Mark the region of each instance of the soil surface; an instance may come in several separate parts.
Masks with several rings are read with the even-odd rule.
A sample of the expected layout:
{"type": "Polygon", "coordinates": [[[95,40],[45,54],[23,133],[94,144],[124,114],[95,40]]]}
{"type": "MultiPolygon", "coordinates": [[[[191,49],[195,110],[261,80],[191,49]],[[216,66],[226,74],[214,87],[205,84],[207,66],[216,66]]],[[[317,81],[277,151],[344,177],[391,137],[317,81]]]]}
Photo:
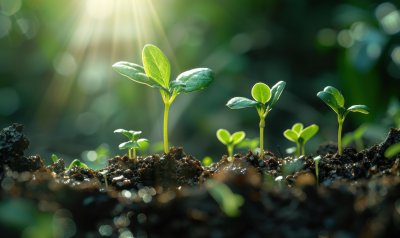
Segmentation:
{"type": "Polygon", "coordinates": [[[309,156],[280,158],[267,151],[261,160],[258,154],[235,155],[231,162],[226,156],[209,167],[203,167],[199,161],[184,152],[182,148],[173,148],[166,154],[131,159],[125,156],[110,158],[105,169],[95,170],[75,167],[69,170],[65,170],[65,162],[61,159],[47,167],[38,155],[25,156],[24,151],[30,143],[23,133],[22,125],[14,124],[0,131],[0,237],[218,237],[331,237],[340,238],[363,237],[400,237],[400,155],[390,158],[384,157],[384,152],[390,145],[400,142],[400,129],[391,129],[385,141],[362,151],[346,148],[341,156],[335,153],[335,146],[331,144],[321,146],[316,153],[321,157],[318,164],[319,175],[317,180],[314,157],[309,156]]]}

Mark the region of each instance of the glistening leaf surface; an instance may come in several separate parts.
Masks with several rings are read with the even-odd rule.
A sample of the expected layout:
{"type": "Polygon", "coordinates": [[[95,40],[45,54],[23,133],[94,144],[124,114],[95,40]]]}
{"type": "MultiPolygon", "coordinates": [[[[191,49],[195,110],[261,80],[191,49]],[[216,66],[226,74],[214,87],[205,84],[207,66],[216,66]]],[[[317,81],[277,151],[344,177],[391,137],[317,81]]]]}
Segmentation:
{"type": "Polygon", "coordinates": [[[310,139],[318,132],[319,128],[317,125],[313,124],[307,127],[303,130],[302,130],[300,134],[300,138],[303,138],[303,143],[305,143],[310,139]]]}
{"type": "Polygon", "coordinates": [[[288,129],[286,130],[285,130],[283,134],[284,134],[285,138],[286,138],[291,141],[296,142],[297,142],[298,138],[298,134],[292,130],[288,129]]]}
{"type": "Polygon", "coordinates": [[[240,109],[245,108],[258,106],[259,102],[243,97],[234,97],[227,102],[226,106],[227,106],[232,109],[240,109]]]}
{"type": "Polygon", "coordinates": [[[184,92],[186,93],[195,91],[203,89],[209,86],[213,80],[214,76],[212,70],[207,68],[198,68],[190,70],[189,70],[182,73],[177,77],[176,81],[171,82],[171,87],[176,89],[179,92],[184,92]]]}
{"type": "Polygon", "coordinates": [[[296,123],[292,126],[292,130],[297,133],[299,134],[303,129],[303,124],[301,123],[296,123]]]}
{"type": "Polygon", "coordinates": [[[328,87],[325,87],[323,91],[324,91],[333,95],[336,100],[338,106],[343,107],[344,107],[345,101],[343,96],[338,89],[335,88],[331,86],[326,86],[328,87]]]}
{"type": "Polygon", "coordinates": [[[357,112],[365,114],[369,114],[369,108],[365,105],[354,105],[350,107],[346,110],[353,112],[357,112]]]}
{"type": "Polygon", "coordinates": [[[271,98],[269,102],[268,101],[268,106],[271,110],[273,108],[276,103],[279,99],[285,87],[286,83],[287,82],[281,81],[280,81],[274,85],[271,89],[271,98]]]}
{"type": "Polygon", "coordinates": [[[256,83],[252,88],[251,92],[252,96],[256,101],[261,103],[264,104],[270,100],[271,96],[271,91],[269,87],[269,86],[264,83],[256,83]]]}
{"type": "Polygon", "coordinates": [[[146,74],[143,67],[133,63],[122,61],[114,64],[113,64],[112,68],[118,73],[137,83],[144,84],[151,87],[160,87],[163,85],[161,85],[157,82],[149,78],[146,74]]]}
{"type": "Polygon", "coordinates": [[[142,57],[145,72],[149,77],[155,81],[160,85],[167,89],[169,88],[170,72],[170,64],[167,58],[159,48],[153,45],[148,44],[143,48],[142,57]]]}
{"type": "Polygon", "coordinates": [[[245,136],[246,135],[244,131],[241,131],[233,133],[232,137],[231,135],[232,141],[232,142],[234,145],[238,144],[244,140],[245,136]]]}
{"type": "Polygon", "coordinates": [[[337,103],[336,99],[333,94],[327,92],[321,91],[319,92],[318,92],[317,96],[322,100],[338,114],[338,115],[341,114],[342,111],[340,106],[337,103]]]}
{"type": "Polygon", "coordinates": [[[135,148],[139,148],[140,147],[138,143],[134,141],[126,141],[128,142],[124,142],[122,143],[118,146],[120,150],[135,148]]]}
{"type": "Polygon", "coordinates": [[[219,129],[218,131],[217,129],[216,135],[219,141],[224,144],[226,145],[230,143],[231,134],[227,130],[223,129],[219,129]]]}
{"type": "Polygon", "coordinates": [[[132,140],[134,138],[134,134],[133,131],[129,131],[124,129],[118,129],[113,131],[115,132],[113,133],[121,134],[125,136],[130,140],[132,140]]]}

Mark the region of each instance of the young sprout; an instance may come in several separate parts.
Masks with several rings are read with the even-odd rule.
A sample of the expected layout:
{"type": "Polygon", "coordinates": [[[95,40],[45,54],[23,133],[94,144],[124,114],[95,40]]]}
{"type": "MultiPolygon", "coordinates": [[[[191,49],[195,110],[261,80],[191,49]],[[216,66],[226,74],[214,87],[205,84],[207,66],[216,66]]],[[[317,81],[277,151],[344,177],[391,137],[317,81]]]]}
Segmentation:
{"type": "Polygon", "coordinates": [[[318,132],[319,128],[317,125],[313,124],[305,128],[303,128],[303,124],[301,123],[297,123],[293,125],[291,129],[289,129],[285,130],[283,134],[287,139],[296,143],[296,156],[305,155],[305,145],[309,139],[310,139],[318,132]]]}
{"type": "Polygon", "coordinates": [[[342,144],[345,148],[347,146],[354,141],[355,144],[358,151],[360,151],[364,149],[364,144],[362,138],[365,133],[367,129],[367,125],[366,124],[362,124],[362,125],[355,130],[355,131],[347,133],[343,136],[342,140],[342,144]]]}
{"type": "Polygon", "coordinates": [[[164,152],[167,153],[169,149],[168,142],[168,117],[170,106],[177,96],[182,93],[187,93],[200,90],[208,87],[213,80],[214,76],[211,70],[207,68],[197,68],[183,72],[173,81],[170,80],[170,64],[167,58],[159,48],[150,44],[146,44],[143,49],[142,54],[143,67],[133,63],[121,61],[116,63],[112,66],[115,71],[133,81],[142,84],[158,89],[160,92],[164,105],[163,135],[164,139],[164,152]]]}
{"type": "Polygon", "coordinates": [[[247,139],[247,138],[242,141],[242,142],[238,144],[237,148],[245,148],[251,151],[255,151],[258,148],[259,144],[259,138],[247,139]]]}
{"type": "Polygon", "coordinates": [[[233,155],[234,147],[236,145],[243,141],[245,137],[245,133],[244,131],[240,131],[236,132],[231,135],[230,132],[225,129],[219,129],[218,131],[217,129],[216,135],[219,141],[225,145],[227,146],[228,154],[228,159],[231,159],[233,155]]]}
{"type": "Polygon", "coordinates": [[[280,97],[285,87],[286,83],[284,81],[280,81],[270,89],[269,86],[263,83],[256,83],[252,88],[251,93],[254,100],[249,99],[244,97],[235,97],[229,100],[226,105],[232,109],[239,109],[251,107],[255,107],[258,113],[260,119],[259,123],[260,139],[260,159],[262,159],[264,155],[264,137],[265,119],[268,114],[273,108],[280,97]]]}
{"type": "Polygon", "coordinates": [[[349,112],[357,112],[365,114],[369,114],[369,108],[364,105],[353,105],[346,109],[344,105],[345,101],[343,95],[335,88],[331,86],[326,86],[323,91],[318,92],[317,96],[322,100],[330,107],[334,110],[337,115],[338,127],[338,154],[342,156],[342,141],[341,136],[343,123],[346,117],[349,112]]]}
{"type": "Polygon", "coordinates": [[[318,165],[319,167],[319,162],[321,158],[321,156],[317,156],[313,159],[315,163],[315,171],[317,183],[318,186],[319,184],[319,169],[318,165]]]}
{"type": "Polygon", "coordinates": [[[127,149],[128,151],[128,157],[131,158],[136,158],[136,150],[145,147],[149,141],[148,140],[148,139],[143,138],[139,138],[142,132],[141,131],[137,131],[121,129],[118,129],[114,131],[114,133],[121,134],[127,137],[128,141],[122,143],[118,146],[120,150],[124,150],[127,149]]]}
{"type": "Polygon", "coordinates": [[[398,143],[393,144],[386,149],[384,153],[384,155],[386,158],[390,158],[396,156],[398,154],[400,154],[400,142],[398,143]]]}
{"type": "Polygon", "coordinates": [[[72,161],[67,169],[67,171],[71,170],[74,167],[76,167],[84,169],[89,169],[89,168],[86,164],[82,162],[78,159],[76,159],[72,161]]]}

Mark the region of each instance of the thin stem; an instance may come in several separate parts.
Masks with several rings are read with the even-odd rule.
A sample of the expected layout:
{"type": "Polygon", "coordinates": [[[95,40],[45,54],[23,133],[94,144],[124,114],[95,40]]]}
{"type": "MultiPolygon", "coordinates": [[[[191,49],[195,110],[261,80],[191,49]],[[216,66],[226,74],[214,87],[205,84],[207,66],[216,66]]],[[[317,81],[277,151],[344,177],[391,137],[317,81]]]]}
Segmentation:
{"type": "Polygon", "coordinates": [[[128,157],[131,158],[132,158],[132,149],[128,149],[128,157]]]}
{"type": "Polygon", "coordinates": [[[234,157],[233,156],[233,145],[228,145],[227,147],[229,159],[230,158],[234,157]]]}
{"type": "Polygon", "coordinates": [[[300,143],[296,142],[296,156],[299,157],[301,152],[300,143]]]}
{"type": "Polygon", "coordinates": [[[168,116],[169,112],[170,104],[171,103],[167,102],[166,101],[164,111],[163,128],[164,147],[164,152],[167,153],[168,153],[169,149],[168,140],[168,116]]]}
{"type": "Polygon", "coordinates": [[[137,159],[136,158],[136,148],[131,149],[133,150],[133,158],[137,159]]]}
{"type": "Polygon", "coordinates": [[[315,169],[316,175],[317,185],[319,185],[319,170],[318,166],[319,162],[317,160],[315,163],[315,169]]]}
{"type": "Polygon", "coordinates": [[[261,116],[259,125],[260,129],[260,153],[259,158],[262,160],[264,156],[264,134],[265,122],[265,118],[262,117],[261,116]]]}
{"type": "Polygon", "coordinates": [[[300,143],[300,148],[301,150],[300,155],[305,155],[305,144],[304,143],[300,143]]]}
{"type": "Polygon", "coordinates": [[[340,117],[338,117],[338,126],[339,124],[338,129],[338,154],[341,155],[342,155],[343,152],[342,147],[342,128],[344,120],[340,117]]]}

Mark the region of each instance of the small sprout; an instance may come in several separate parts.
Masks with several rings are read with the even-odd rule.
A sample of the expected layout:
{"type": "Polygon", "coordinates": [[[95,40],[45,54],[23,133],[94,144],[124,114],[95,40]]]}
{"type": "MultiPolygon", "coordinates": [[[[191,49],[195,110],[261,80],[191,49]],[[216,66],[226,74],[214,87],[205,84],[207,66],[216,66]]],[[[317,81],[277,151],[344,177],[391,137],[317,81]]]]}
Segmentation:
{"type": "Polygon", "coordinates": [[[231,159],[233,155],[234,147],[236,145],[243,141],[245,137],[245,133],[244,131],[240,131],[236,132],[231,135],[230,132],[225,129],[219,129],[218,131],[217,129],[216,135],[219,141],[225,145],[227,146],[228,154],[228,159],[231,159]]]}
{"type": "Polygon", "coordinates": [[[213,163],[213,159],[209,156],[207,156],[203,158],[202,161],[203,166],[207,167],[209,166],[213,163]]]}
{"type": "Polygon", "coordinates": [[[78,159],[76,159],[72,161],[67,169],[68,171],[72,169],[73,167],[77,167],[83,169],[89,169],[89,168],[86,164],[82,162],[78,159]]]}
{"type": "Polygon", "coordinates": [[[363,124],[354,131],[352,132],[347,133],[343,136],[342,143],[344,147],[346,147],[351,143],[354,141],[355,144],[358,151],[360,151],[364,149],[364,144],[362,138],[366,131],[367,127],[367,125],[365,124],[363,124]]]}
{"type": "Polygon", "coordinates": [[[397,144],[394,144],[388,147],[385,152],[384,155],[386,158],[390,158],[396,156],[398,154],[400,154],[400,143],[395,143],[397,144]]]}
{"type": "Polygon", "coordinates": [[[122,61],[116,63],[112,66],[115,71],[133,81],[142,84],[158,89],[160,93],[165,106],[164,109],[163,132],[164,142],[164,152],[168,153],[169,148],[168,143],[168,117],[170,106],[177,96],[182,93],[188,93],[204,89],[210,85],[214,78],[213,73],[209,68],[198,68],[186,71],[182,73],[173,81],[170,80],[170,65],[169,61],[162,51],[158,47],[148,44],[143,47],[142,55],[143,67],[136,64],[122,61]]]}
{"type": "Polygon", "coordinates": [[[233,193],[232,190],[225,184],[212,179],[206,181],[206,187],[208,190],[210,194],[219,205],[222,211],[229,217],[236,217],[240,215],[240,208],[244,203],[244,198],[240,195],[233,193]]]}
{"type": "Polygon", "coordinates": [[[119,145],[119,149],[122,150],[128,149],[128,157],[131,158],[136,158],[136,150],[142,148],[146,147],[149,142],[148,139],[143,138],[139,138],[142,132],[141,131],[137,131],[121,129],[118,129],[114,131],[114,133],[121,134],[127,137],[129,141],[124,142],[119,145]]]}
{"type": "Polygon", "coordinates": [[[259,144],[259,138],[247,139],[247,138],[245,139],[241,142],[239,143],[237,147],[240,148],[247,148],[251,151],[255,151],[258,148],[259,144]]]}
{"type": "Polygon", "coordinates": [[[52,154],[51,157],[51,161],[52,159],[53,163],[57,163],[59,161],[59,157],[55,154],[52,154]]]}
{"type": "Polygon", "coordinates": [[[285,87],[286,83],[284,81],[280,81],[270,89],[269,86],[263,83],[256,83],[253,87],[251,91],[252,96],[254,100],[243,97],[235,97],[229,100],[226,105],[232,109],[239,109],[251,107],[255,107],[258,113],[260,119],[259,124],[260,136],[259,141],[260,139],[260,159],[262,159],[264,155],[264,137],[265,119],[268,114],[273,108],[280,97],[285,87]]]}
{"type": "Polygon", "coordinates": [[[305,145],[309,139],[310,139],[318,132],[319,128],[317,125],[313,124],[305,128],[303,128],[303,124],[301,123],[297,123],[293,125],[291,129],[289,129],[285,130],[283,134],[287,139],[296,143],[296,156],[305,155],[305,145]]]}
{"type": "Polygon", "coordinates": [[[321,156],[317,156],[314,158],[313,159],[315,163],[315,172],[316,176],[317,184],[319,184],[319,167],[318,167],[320,159],[321,159],[321,156]]]}
{"type": "Polygon", "coordinates": [[[323,91],[318,92],[317,96],[327,104],[337,115],[337,119],[339,127],[338,128],[338,154],[342,156],[342,139],[341,137],[342,133],[342,129],[343,123],[346,117],[349,112],[358,112],[364,114],[369,114],[369,108],[364,105],[353,105],[346,109],[344,105],[345,101],[343,95],[335,88],[331,86],[326,86],[323,91]]]}

